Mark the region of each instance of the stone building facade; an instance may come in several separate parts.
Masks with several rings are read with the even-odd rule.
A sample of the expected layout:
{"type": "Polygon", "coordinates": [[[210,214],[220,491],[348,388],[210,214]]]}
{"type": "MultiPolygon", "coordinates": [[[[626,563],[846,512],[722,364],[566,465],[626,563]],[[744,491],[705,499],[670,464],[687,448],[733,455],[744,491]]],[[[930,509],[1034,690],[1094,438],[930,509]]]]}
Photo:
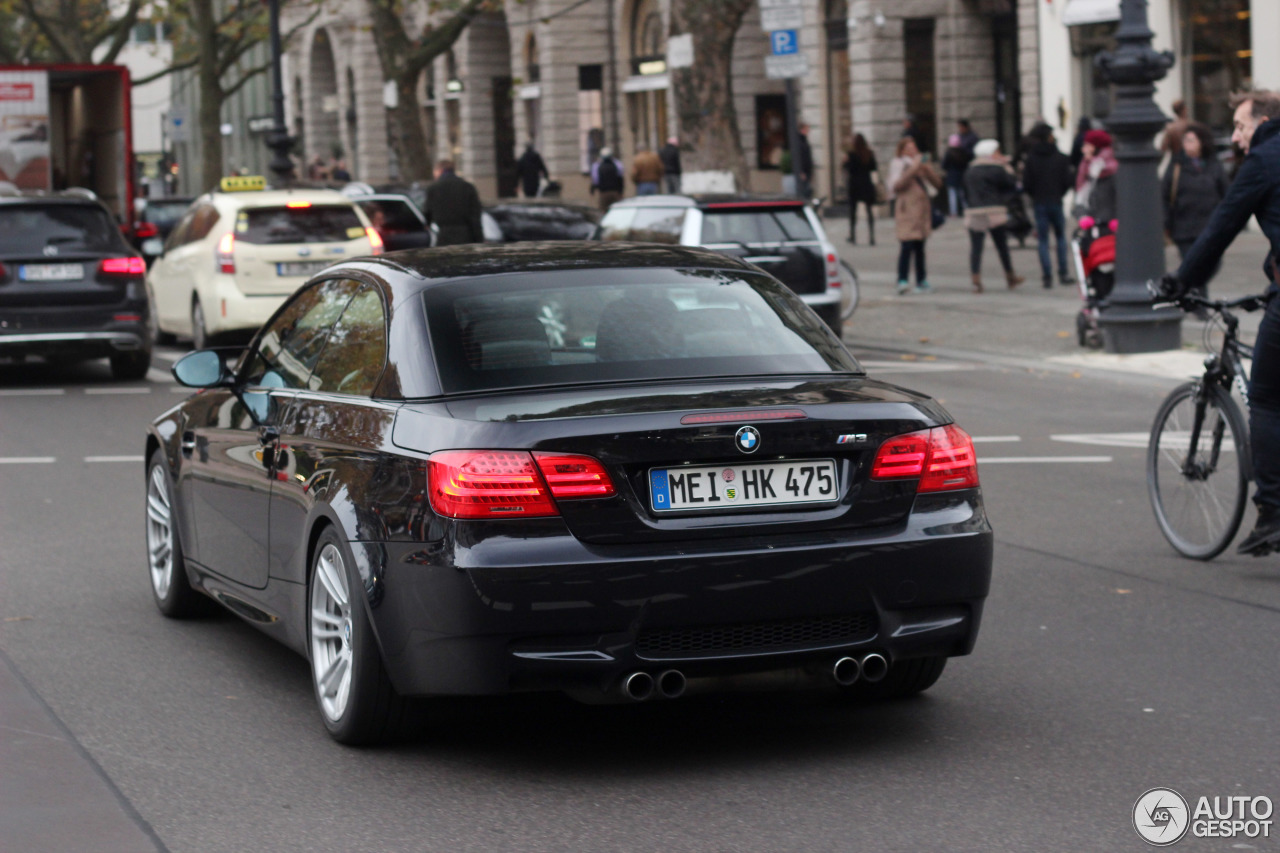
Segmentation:
{"type": "MultiPolygon", "coordinates": [[[[628,163],[640,146],[656,147],[679,132],[666,58],[670,0],[508,0],[503,11],[479,17],[426,73],[421,88],[422,117],[433,159],[450,153],[466,176],[490,199],[515,193],[514,161],[526,141],[534,141],[568,198],[588,199],[589,183],[584,173],[602,145],[610,145],[628,163]]],[[[999,136],[1009,146],[1040,112],[1040,66],[1036,37],[1039,0],[805,0],[799,43],[810,73],[797,81],[799,122],[808,123],[817,171],[815,193],[838,200],[844,141],[852,131],[864,133],[884,163],[891,157],[906,113],[913,112],[937,155],[958,117],[968,117],[981,136],[999,136]]],[[[305,156],[343,154],[354,177],[375,184],[398,180],[397,167],[388,145],[385,88],[363,0],[332,2],[298,34],[288,49],[287,96],[290,129],[301,138],[305,156]]],[[[733,69],[736,112],[754,191],[776,191],[782,184],[776,164],[786,142],[785,82],[765,78],[764,66],[770,42],[753,7],[736,36],[733,69]]],[[[425,3],[408,9],[415,25],[425,21],[425,3]]]]}

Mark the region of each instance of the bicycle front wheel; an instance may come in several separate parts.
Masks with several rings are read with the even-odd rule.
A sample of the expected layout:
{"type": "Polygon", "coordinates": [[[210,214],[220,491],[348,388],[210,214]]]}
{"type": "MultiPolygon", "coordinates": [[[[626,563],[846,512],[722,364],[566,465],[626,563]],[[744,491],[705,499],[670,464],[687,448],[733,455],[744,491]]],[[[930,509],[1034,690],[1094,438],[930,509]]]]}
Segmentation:
{"type": "Polygon", "coordinates": [[[1238,405],[1218,387],[1210,387],[1201,412],[1198,401],[1199,383],[1187,383],[1175,389],[1161,406],[1152,428],[1147,455],[1147,481],[1149,494],[1158,525],[1173,548],[1186,557],[1208,561],[1222,552],[1238,532],[1245,508],[1248,468],[1247,429],[1238,405]]]}
{"type": "Polygon", "coordinates": [[[848,320],[856,311],[860,300],[859,280],[856,272],[852,266],[842,259],[839,263],[839,275],[841,283],[841,303],[840,316],[841,320],[848,320]]]}

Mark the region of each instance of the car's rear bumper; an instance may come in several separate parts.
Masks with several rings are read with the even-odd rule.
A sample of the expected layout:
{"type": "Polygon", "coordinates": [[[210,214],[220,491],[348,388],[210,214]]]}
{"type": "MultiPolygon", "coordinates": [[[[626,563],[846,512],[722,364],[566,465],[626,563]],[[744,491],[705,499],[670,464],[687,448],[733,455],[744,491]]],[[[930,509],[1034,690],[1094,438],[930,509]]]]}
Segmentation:
{"type": "Polygon", "coordinates": [[[486,694],[522,690],[567,690],[608,695],[628,672],[679,669],[689,678],[770,672],[801,667],[828,669],[840,656],[878,652],[892,662],[915,657],[964,655],[973,649],[990,580],[993,538],[977,491],[921,501],[905,525],[875,533],[803,534],[685,543],[685,547],[587,546],[567,536],[550,540],[489,539],[490,548],[463,546],[461,537],[425,545],[352,543],[362,575],[367,577],[374,624],[393,683],[404,694],[486,694]]]}
{"type": "Polygon", "coordinates": [[[150,345],[146,324],[147,308],[145,301],[108,306],[65,306],[35,309],[29,308],[0,310],[0,355],[24,354],[73,353],[87,357],[101,357],[116,353],[147,349],[150,345]]]}

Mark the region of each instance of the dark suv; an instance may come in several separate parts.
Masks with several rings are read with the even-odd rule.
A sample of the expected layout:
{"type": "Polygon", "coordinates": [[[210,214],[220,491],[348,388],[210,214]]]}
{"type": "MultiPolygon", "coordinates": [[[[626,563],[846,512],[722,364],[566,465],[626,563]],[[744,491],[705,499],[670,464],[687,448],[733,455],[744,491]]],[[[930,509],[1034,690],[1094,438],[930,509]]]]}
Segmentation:
{"type": "Polygon", "coordinates": [[[614,204],[600,222],[599,239],[619,240],[699,246],[739,258],[760,268],[791,288],[839,335],[841,331],[841,270],[838,256],[811,206],[796,198],[736,195],[702,195],[696,196],[652,195],[625,199],[614,204]]]}
{"type": "Polygon", "coordinates": [[[145,262],[127,242],[109,210],[86,194],[66,193],[0,197],[0,356],[21,358],[33,353],[50,360],[71,361],[108,357],[116,379],[144,378],[150,365],[150,340],[147,332],[148,306],[144,284],[145,262]]]}

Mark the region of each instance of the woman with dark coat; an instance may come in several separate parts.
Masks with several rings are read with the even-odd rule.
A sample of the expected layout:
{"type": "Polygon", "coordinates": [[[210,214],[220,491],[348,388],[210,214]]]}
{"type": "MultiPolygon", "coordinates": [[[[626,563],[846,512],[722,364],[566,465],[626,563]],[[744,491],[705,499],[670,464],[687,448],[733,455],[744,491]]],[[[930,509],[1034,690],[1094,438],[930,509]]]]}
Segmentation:
{"type": "Polygon", "coordinates": [[[858,133],[854,136],[852,146],[843,164],[846,181],[850,213],[850,228],[848,242],[856,244],[856,229],[859,203],[865,205],[870,245],[875,245],[875,223],[873,207],[876,203],[876,191],[873,176],[878,170],[877,161],[863,134],[858,133]]]}
{"type": "Polygon", "coordinates": [[[969,206],[965,213],[965,220],[970,236],[970,266],[974,293],[982,293],[981,265],[985,238],[990,234],[1010,289],[1017,287],[1025,280],[1013,269],[1007,238],[1008,200],[1017,194],[1017,183],[1007,158],[1000,152],[998,140],[984,138],[975,147],[975,157],[965,175],[964,183],[969,206]]]}
{"type": "MultiPolygon", "coordinates": [[[[1188,250],[1206,227],[1214,210],[1226,194],[1227,182],[1223,168],[1214,154],[1214,143],[1209,129],[1201,124],[1195,123],[1188,126],[1179,142],[1181,150],[1173,154],[1162,179],[1162,194],[1165,230],[1178,249],[1180,258],[1184,258],[1188,250]]],[[[1217,272],[1215,268],[1209,279],[1217,272]]]]}

